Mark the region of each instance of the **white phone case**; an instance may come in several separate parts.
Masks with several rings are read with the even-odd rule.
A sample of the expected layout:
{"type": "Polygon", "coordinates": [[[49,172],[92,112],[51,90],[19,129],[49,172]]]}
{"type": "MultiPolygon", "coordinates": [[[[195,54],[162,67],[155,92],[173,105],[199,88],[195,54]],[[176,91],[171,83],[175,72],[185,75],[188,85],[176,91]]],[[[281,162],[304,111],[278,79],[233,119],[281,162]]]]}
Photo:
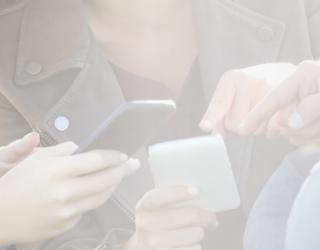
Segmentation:
{"type": "Polygon", "coordinates": [[[240,199],[233,173],[224,142],[221,136],[206,136],[161,143],[149,147],[149,161],[154,180],[157,187],[183,185],[185,185],[199,188],[200,192],[199,195],[195,201],[195,205],[214,212],[220,212],[234,209],[240,206],[240,199]]]}

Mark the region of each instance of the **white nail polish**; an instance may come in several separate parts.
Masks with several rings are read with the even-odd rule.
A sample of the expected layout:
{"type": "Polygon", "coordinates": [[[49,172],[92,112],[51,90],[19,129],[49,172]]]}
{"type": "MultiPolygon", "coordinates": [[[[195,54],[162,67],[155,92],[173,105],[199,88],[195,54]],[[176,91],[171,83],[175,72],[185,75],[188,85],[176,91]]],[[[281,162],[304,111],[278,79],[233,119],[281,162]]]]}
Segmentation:
{"type": "Polygon", "coordinates": [[[127,165],[132,172],[135,171],[141,167],[141,164],[139,160],[137,159],[130,159],[129,161],[128,159],[127,165]]]}
{"type": "Polygon", "coordinates": [[[292,113],[288,120],[288,126],[293,129],[299,129],[303,128],[304,124],[303,120],[300,114],[296,111],[292,113]]]}

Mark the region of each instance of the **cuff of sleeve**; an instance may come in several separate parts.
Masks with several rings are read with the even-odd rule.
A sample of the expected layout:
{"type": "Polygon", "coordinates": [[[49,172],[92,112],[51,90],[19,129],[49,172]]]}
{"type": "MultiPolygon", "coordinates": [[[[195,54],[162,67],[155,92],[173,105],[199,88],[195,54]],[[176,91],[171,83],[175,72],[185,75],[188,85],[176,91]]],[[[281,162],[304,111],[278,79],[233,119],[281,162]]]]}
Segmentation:
{"type": "Polygon", "coordinates": [[[107,234],[103,241],[95,250],[121,250],[123,247],[126,242],[127,244],[127,242],[133,234],[134,232],[130,230],[120,229],[113,229],[107,234]]]}

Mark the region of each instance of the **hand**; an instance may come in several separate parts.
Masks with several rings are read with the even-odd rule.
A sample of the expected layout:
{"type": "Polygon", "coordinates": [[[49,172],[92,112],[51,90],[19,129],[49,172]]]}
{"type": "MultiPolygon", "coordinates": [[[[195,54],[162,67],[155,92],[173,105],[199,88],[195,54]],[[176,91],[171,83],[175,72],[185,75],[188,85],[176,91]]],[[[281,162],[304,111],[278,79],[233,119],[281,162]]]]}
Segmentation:
{"type": "Polygon", "coordinates": [[[75,226],[81,218],[83,213],[96,208],[103,204],[110,197],[117,186],[125,176],[133,172],[139,167],[137,160],[128,160],[126,156],[119,152],[111,151],[94,151],[77,155],[70,155],[78,148],[72,143],[65,143],[52,147],[39,149],[20,163],[0,179],[0,195],[1,199],[0,214],[0,245],[19,244],[40,241],[56,236],[75,226]]]}
{"type": "Polygon", "coordinates": [[[127,245],[125,249],[154,250],[158,249],[165,250],[183,249],[188,250],[201,250],[201,242],[203,241],[205,233],[205,228],[211,224],[216,225],[217,223],[215,215],[213,213],[196,208],[185,203],[191,201],[197,196],[197,189],[189,189],[185,187],[169,187],[152,190],[145,195],[139,203],[136,209],[136,232],[127,245]]]}
{"type": "Polygon", "coordinates": [[[306,61],[299,65],[296,71],[276,88],[268,94],[266,98],[261,101],[248,115],[244,121],[241,129],[243,134],[252,134],[256,129],[267,121],[272,117],[277,116],[277,124],[278,122],[279,133],[289,138],[294,145],[315,144],[320,144],[320,62],[306,61]]]}
{"type": "MultiPolygon", "coordinates": [[[[243,134],[240,125],[244,119],[256,104],[262,100],[276,85],[291,74],[295,68],[293,65],[284,63],[275,63],[273,64],[266,64],[239,70],[234,70],[226,72],[221,79],[219,83],[207,110],[200,124],[200,128],[206,132],[210,132],[216,134],[234,133],[239,135],[243,134]]],[[[265,127],[266,123],[261,123],[253,133],[261,131],[265,127]]]]}
{"type": "Polygon", "coordinates": [[[15,141],[6,146],[1,147],[0,150],[0,177],[2,176],[15,166],[26,157],[34,151],[34,150],[38,145],[40,141],[40,136],[36,133],[29,133],[21,139],[15,141]]]}

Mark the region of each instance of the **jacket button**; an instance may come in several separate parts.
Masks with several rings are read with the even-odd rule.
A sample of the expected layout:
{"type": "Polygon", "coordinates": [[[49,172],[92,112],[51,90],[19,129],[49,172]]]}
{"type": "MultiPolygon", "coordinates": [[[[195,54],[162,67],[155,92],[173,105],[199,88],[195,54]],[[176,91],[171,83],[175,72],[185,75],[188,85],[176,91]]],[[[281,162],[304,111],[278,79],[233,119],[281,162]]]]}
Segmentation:
{"type": "Polygon", "coordinates": [[[70,124],[70,122],[68,118],[63,116],[60,116],[55,119],[54,125],[57,130],[62,132],[65,131],[69,128],[70,124]]]}
{"type": "Polygon", "coordinates": [[[42,70],[42,68],[41,64],[40,64],[36,62],[29,62],[26,66],[26,72],[29,74],[34,76],[40,74],[42,70]]]}
{"type": "Polygon", "coordinates": [[[259,39],[260,40],[264,42],[269,42],[273,40],[274,36],[274,32],[272,28],[265,26],[258,28],[257,33],[257,35],[259,39]]]}

